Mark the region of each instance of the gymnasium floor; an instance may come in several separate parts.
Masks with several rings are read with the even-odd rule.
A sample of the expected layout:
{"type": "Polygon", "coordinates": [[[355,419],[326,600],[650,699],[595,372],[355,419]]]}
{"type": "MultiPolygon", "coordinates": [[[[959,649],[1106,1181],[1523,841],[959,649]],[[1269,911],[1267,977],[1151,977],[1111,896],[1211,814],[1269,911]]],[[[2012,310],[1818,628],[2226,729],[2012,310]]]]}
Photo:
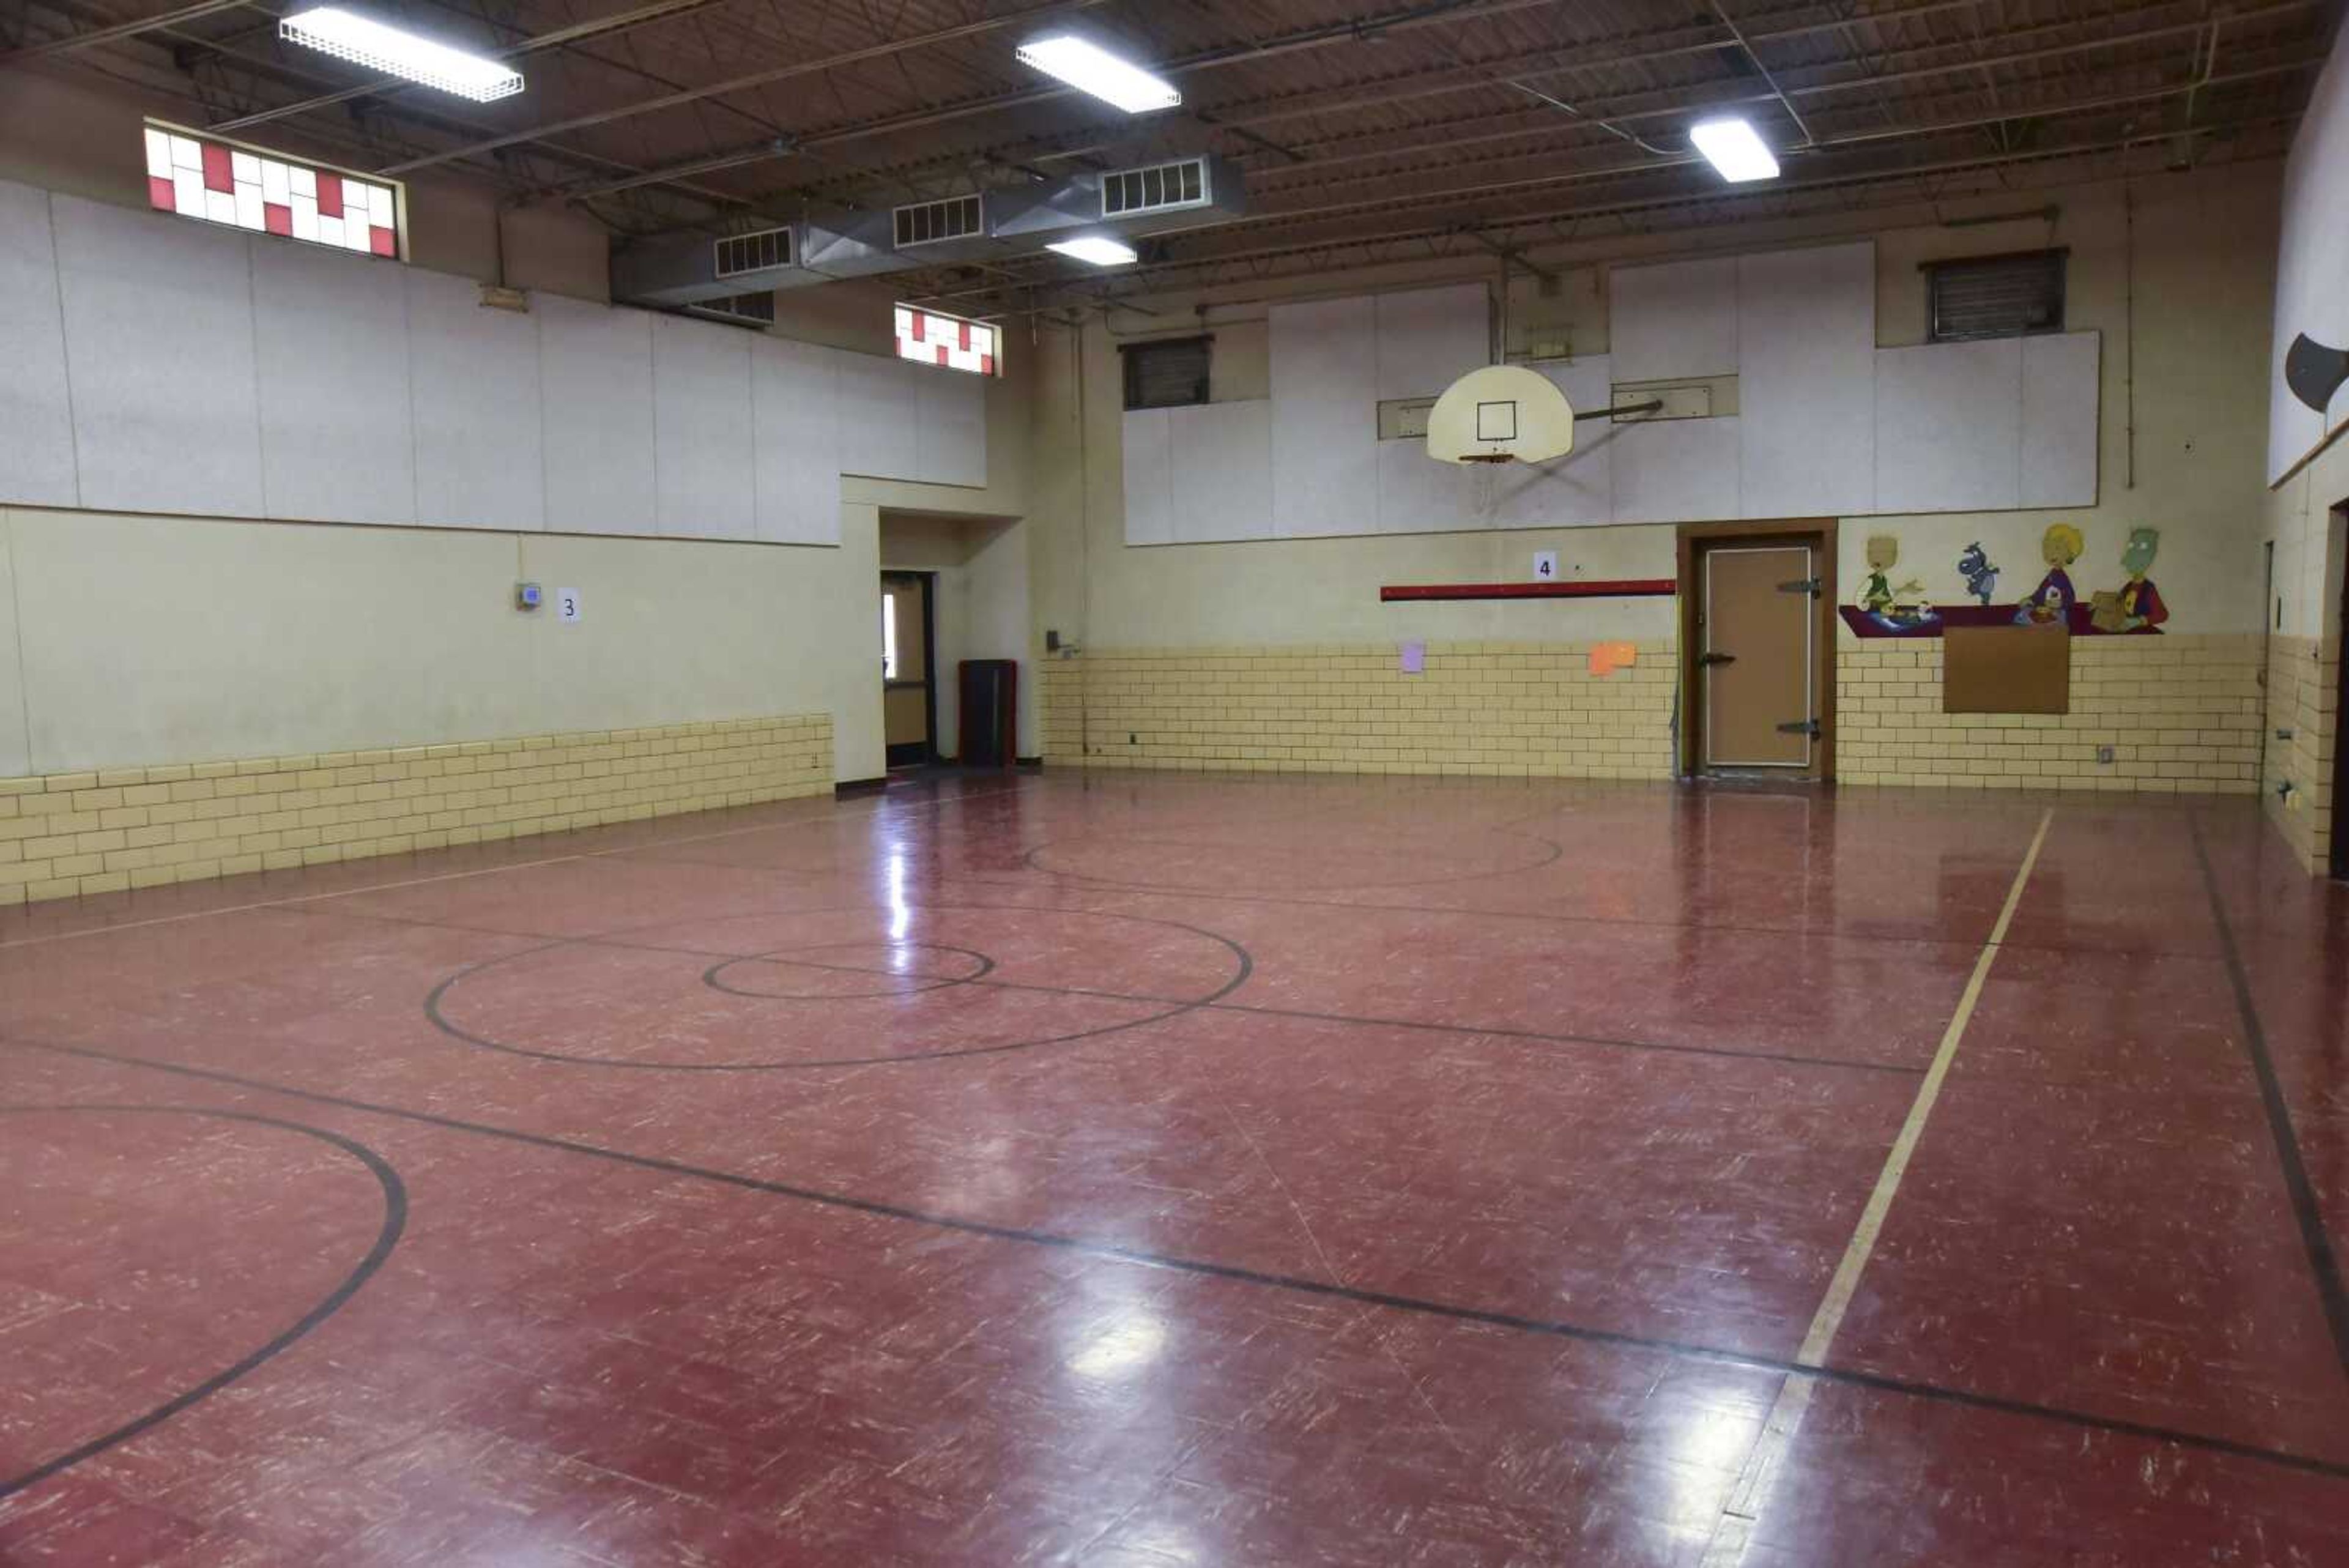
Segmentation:
{"type": "Polygon", "coordinates": [[[1636,786],[1062,774],[957,783],[15,913],[0,929],[0,1563],[182,1564],[2319,1564],[2349,1562],[2349,1322],[2336,1255],[2349,1229],[2349,890],[2309,884],[2250,804],[1705,792],[1636,786]]]}

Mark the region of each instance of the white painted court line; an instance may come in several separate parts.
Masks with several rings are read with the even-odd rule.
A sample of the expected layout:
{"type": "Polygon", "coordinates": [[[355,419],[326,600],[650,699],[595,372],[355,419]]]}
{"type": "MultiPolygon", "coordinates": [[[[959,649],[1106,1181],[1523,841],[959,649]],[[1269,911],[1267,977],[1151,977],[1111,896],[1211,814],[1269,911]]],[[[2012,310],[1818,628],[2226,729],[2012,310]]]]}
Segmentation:
{"type": "MultiPolygon", "coordinates": [[[[1803,1366],[1822,1366],[1879,1239],[1883,1224],[1941,1090],[2052,826],[2054,809],[2045,808],[2005,899],[1795,1359],[1803,1366]]],[[[1817,1384],[1811,1376],[1788,1374],[1702,1559],[1702,1568],[1736,1568],[1781,1471],[1817,1384]]]]}
{"type": "MultiPolygon", "coordinates": [[[[111,934],[129,930],[365,894],[513,872],[754,834],[780,832],[877,815],[882,801],[864,812],[836,811],[788,822],[760,825],[658,839],[651,842],[565,855],[553,855],[499,866],[391,881],[125,921],[76,930],[0,941],[0,951],[111,934]]],[[[905,811],[926,810],[1002,792],[987,791],[981,796],[954,795],[903,807],[905,811]]],[[[415,853],[442,853],[439,849],[415,853]]],[[[336,865],[359,864],[347,860],[336,865]]]]}

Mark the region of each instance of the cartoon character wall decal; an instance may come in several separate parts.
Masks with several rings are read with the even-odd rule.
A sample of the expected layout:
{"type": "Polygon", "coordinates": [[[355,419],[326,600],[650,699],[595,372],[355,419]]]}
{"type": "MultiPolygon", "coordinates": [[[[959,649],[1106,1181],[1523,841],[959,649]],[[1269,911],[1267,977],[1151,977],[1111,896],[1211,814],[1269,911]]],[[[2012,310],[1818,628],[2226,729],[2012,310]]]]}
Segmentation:
{"type": "Polygon", "coordinates": [[[1966,580],[1967,591],[1975,597],[1985,610],[1992,605],[2001,570],[1988,559],[1981,543],[1977,541],[1968,546],[1958,561],[1957,568],[1966,580]]]}
{"type": "Polygon", "coordinates": [[[1896,589],[1890,585],[1889,571],[1898,561],[1899,553],[1899,540],[1891,535],[1877,535],[1868,539],[1864,553],[1870,570],[1859,596],[1858,607],[1872,619],[1892,631],[1909,631],[1939,618],[1929,606],[1899,603],[1900,596],[1923,593],[1922,582],[1912,578],[1896,589]]]}
{"type": "Polygon", "coordinates": [[[2043,558],[2049,569],[2040,584],[2018,607],[2014,618],[2016,625],[2065,627],[2077,595],[2066,570],[2085,551],[2085,537],[2080,529],[2065,523],[2050,525],[2043,538],[2043,558]]]}
{"type": "Polygon", "coordinates": [[[2147,576],[2158,548],[2158,530],[2142,527],[2132,530],[2120,557],[2127,579],[2120,590],[2097,592],[2094,597],[2091,625],[2096,631],[2124,633],[2157,627],[2168,618],[2168,610],[2153,582],[2147,576]]]}

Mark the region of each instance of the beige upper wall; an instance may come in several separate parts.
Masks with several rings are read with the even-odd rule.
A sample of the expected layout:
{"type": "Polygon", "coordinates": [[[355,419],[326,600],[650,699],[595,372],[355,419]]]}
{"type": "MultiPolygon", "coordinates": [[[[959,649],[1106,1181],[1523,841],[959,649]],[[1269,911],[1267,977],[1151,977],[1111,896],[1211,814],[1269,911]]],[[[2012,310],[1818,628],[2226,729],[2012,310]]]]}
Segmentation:
{"type": "MultiPolygon", "coordinates": [[[[60,66],[11,71],[0,99],[0,177],[113,203],[143,208],[148,204],[140,129],[145,116],[200,127],[206,117],[200,105],[160,92],[143,92],[60,66]]],[[[608,237],[594,218],[566,207],[543,205],[511,212],[504,216],[504,280],[508,285],[597,300],[608,299],[608,237]]],[[[487,187],[428,172],[407,178],[409,261],[420,266],[494,282],[498,270],[497,197],[487,187]]],[[[258,126],[245,139],[291,155],[344,167],[363,167],[353,149],[303,134],[304,119],[258,126]]]]}
{"type": "MultiPolygon", "coordinates": [[[[2281,166],[2258,164],[2130,182],[2102,182],[1917,214],[1915,219],[1786,223],[1535,254],[1561,276],[1549,297],[1524,274],[1511,295],[1512,343],[1567,337],[1577,355],[1606,350],[1606,265],[1869,234],[1878,242],[1878,341],[1886,347],[1924,339],[1923,259],[2061,244],[2071,248],[2067,325],[2104,333],[2100,501],[2094,509],[1851,519],[1844,528],[1843,578],[1856,588],[1866,536],[1882,531],[1903,539],[1902,574],[1921,577],[1936,600],[1963,598],[1956,556],[1977,538],[2003,570],[1999,594],[2011,603],[2038,581],[2041,535],[2051,520],[2075,522],[2088,534],[2089,554],[2073,574],[2084,591],[2118,582],[2117,553],[2130,527],[2157,526],[2164,535],[2156,573],[2179,632],[2258,629],[2266,345],[2281,166]],[[1951,227],[1942,219],[2052,203],[2056,218],[1951,227]],[[2129,473],[2131,351],[2135,351],[2135,482],[2129,473]]],[[[1444,639],[1567,640],[1671,636],[1674,613],[1670,599],[1381,605],[1381,584],[1522,579],[1535,550],[1557,549],[1564,571],[1591,578],[1673,576],[1674,529],[1649,525],[1129,547],[1123,542],[1117,335],[1144,336],[1205,327],[1216,335],[1216,397],[1265,396],[1264,289],[1153,301],[1154,315],[1120,314],[1050,345],[1039,366],[1031,507],[1040,536],[1035,568],[1039,620],[1102,649],[1444,639]]],[[[1449,263],[1321,278],[1278,296],[1363,292],[1460,277],[1498,278],[1497,265],[1449,263]]]]}

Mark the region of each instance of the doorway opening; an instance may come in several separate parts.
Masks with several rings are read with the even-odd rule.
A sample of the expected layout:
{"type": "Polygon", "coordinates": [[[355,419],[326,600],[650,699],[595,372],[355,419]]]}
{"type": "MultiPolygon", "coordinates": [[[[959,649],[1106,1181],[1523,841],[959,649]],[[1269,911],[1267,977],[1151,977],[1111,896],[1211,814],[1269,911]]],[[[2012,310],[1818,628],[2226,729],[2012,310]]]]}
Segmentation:
{"type": "Polygon", "coordinates": [[[887,572],[881,575],[883,708],[887,763],[891,768],[925,765],[936,760],[936,700],[935,648],[935,573],[887,572]]]}
{"type": "Polygon", "coordinates": [[[1833,778],[1836,622],[1836,523],[1819,519],[1682,525],[1679,535],[1682,627],[1681,770],[1685,776],[1822,780],[1833,778]]]}

